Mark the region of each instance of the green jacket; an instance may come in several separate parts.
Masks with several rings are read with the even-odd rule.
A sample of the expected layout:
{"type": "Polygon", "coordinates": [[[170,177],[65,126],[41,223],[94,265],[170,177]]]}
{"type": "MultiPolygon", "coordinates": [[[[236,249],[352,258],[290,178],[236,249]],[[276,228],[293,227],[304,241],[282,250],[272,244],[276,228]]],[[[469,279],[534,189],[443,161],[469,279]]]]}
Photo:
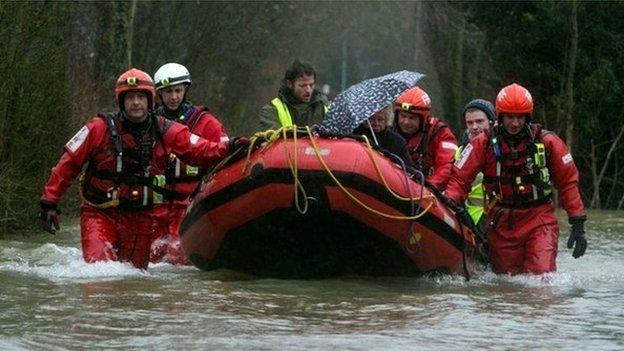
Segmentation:
{"type": "MultiPolygon", "coordinates": [[[[315,90],[310,101],[306,103],[300,101],[293,96],[289,88],[282,86],[279,91],[277,97],[287,108],[292,120],[292,123],[299,126],[319,124],[322,121],[329,103],[327,96],[315,90]]],[[[260,130],[275,129],[282,127],[275,104],[271,102],[262,107],[259,113],[259,126],[260,130]]]]}
{"type": "MultiPolygon", "coordinates": [[[[475,224],[482,225],[480,222],[483,218],[484,213],[484,209],[483,205],[484,201],[484,192],[482,184],[483,177],[483,173],[478,173],[473,182],[471,190],[466,201],[466,207],[467,211],[472,218],[475,224]]],[[[466,145],[465,144],[460,146],[457,150],[456,155],[456,159],[458,159],[466,145]]]]}

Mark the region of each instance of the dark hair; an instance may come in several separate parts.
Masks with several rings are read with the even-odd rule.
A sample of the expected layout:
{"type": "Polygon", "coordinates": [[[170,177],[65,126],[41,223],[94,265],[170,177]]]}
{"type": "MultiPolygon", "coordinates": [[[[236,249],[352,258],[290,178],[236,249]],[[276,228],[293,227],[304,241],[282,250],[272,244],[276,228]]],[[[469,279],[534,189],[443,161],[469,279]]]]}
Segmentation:
{"type": "Polygon", "coordinates": [[[307,75],[313,75],[316,79],[316,74],[314,69],[310,63],[296,59],[295,59],[285,73],[284,80],[284,84],[287,80],[292,82],[298,78],[307,75]]]}

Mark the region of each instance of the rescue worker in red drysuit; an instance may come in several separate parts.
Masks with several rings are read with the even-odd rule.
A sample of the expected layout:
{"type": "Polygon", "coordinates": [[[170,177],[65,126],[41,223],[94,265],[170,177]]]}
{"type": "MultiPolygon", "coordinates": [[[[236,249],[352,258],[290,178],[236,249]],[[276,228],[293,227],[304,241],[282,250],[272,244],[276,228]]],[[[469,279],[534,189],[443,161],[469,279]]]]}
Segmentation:
{"type": "Polygon", "coordinates": [[[419,87],[414,87],[403,92],[397,99],[395,103],[395,119],[394,124],[397,132],[406,139],[408,150],[417,169],[423,172],[429,185],[436,187],[440,192],[445,189],[449,179],[457,148],[457,141],[449,127],[438,119],[430,116],[431,100],[426,92],[419,87]]]}
{"type": "Polygon", "coordinates": [[[155,90],[153,81],[147,73],[133,68],[121,75],[116,82],[115,95],[121,109],[116,114],[98,115],[87,122],[65,146],[61,157],[44,188],[40,203],[39,223],[43,229],[53,234],[59,229],[59,213],[57,203],[84,168],[84,178],[81,182],[81,193],[84,199],[81,209],[81,235],[83,258],[88,262],[109,261],[128,261],[137,268],[145,269],[148,265],[153,230],[151,208],[154,190],[163,191],[153,184],[154,174],[164,170],[167,155],[172,152],[185,161],[200,166],[207,166],[227,155],[233,148],[249,142],[246,138],[234,139],[229,142],[211,142],[191,133],[186,126],[168,120],[152,113],[155,90]]]}
{"type": "MultiPolygon", "coordinates": [[[[149,262],[165,262],[173,264],[190,264],[189,260],[184,256],[181,250],[178,229],[190,202],[189,198],[196,188],[202,177],[206,173],[206,169],[190,166],[172,154],[168,158],[165,174],[157,175],[160,184],[172,192],[171,196],[157,197],[154,202],[153,212],[154,216],[154,234],[149,262]]],[[[205,106],[195,106],[187,100],[188,91],[192,83],[190,73],[186,67],[177,63],[167,63],[159,68],[154,75],[155,85],[160,101],[155,111],[170,120],[186,125],[191,132],[209,141],[219,142],[228,140],[225,128],[213,114],[205,106]]]]}
{"type": "Polygon", "coordinates": [[[566,211],[573,230],[567,243],[568,248],[574,247],[573,257],[578,258],[584,254],[587,244],[584,234],[585,210],[579,194],[578,183],[579,175],[567,146],[557,135],[532,122],[533,102],[529,91],[516,83],[502,89],[496,99],[496,110],[498,125],[490,128],[472,139],[454,165],[452,176],[445,195],[457,203],[463,203],[478,172],[484,172],[483,184],[488,203],[486,207],[488,223],[487,235],[493,272],[517,274],[526,273],[539,274],[556,271],[556,259],[559,230],[552,198],[552,185],[558,190],[559,201],[566,211]]]}

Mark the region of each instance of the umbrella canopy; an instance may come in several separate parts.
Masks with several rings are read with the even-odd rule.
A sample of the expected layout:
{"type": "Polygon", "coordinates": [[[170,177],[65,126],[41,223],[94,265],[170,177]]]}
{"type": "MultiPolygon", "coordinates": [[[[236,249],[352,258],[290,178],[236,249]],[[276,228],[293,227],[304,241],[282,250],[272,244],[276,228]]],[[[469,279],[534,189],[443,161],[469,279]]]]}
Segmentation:
{"type": "Polygon", "coordinates": [[[400,71],[379,77],[369,79],[353,85],[338,95],[332,102],[331,106],[324,119],[319,126],[319,130],[321,134],[344,135],[351,134],[356,127],[393,101],[404,91],[414,86],[424,75],[418,72],[404,71],[400,71]]]}

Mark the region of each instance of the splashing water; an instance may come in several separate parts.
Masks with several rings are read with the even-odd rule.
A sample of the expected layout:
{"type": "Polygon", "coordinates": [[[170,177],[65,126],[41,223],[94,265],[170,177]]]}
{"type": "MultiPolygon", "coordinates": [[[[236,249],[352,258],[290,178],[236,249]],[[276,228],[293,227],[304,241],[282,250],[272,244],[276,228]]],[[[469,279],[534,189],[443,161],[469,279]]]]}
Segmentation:
{"type": "Polygon", "coordinates": [[[227,271],[203,272],[191,267],[156,264],[143,272],[123,263],[111,262],[87,264],[83,261],[77,240],[58,236],[50,244],[37,237],[29,241],[0,241],[0,345],[0,349],[84,349],[88,348],[207,349],[264,349],[297,350],[305,349],[396,350],[414,349],[443,350],[462,348],[501,349],[585,349],[618,350],[624,348],[624,308],[620,302],[624,291],[624,243],[621,239],[624,229],[624,216],[616,212],[593,212],[587,225],[589,248],[585,257],[575,260],[564,246],[568,234],[565,230],[559,242],[558,272],[539,277],[526,275],[515,276],[496,275],[486,270],[477,271],[467,283],[462,276],[442,276],[419,279],[354,277],[310,281],[258,279],[227,271]]]}

